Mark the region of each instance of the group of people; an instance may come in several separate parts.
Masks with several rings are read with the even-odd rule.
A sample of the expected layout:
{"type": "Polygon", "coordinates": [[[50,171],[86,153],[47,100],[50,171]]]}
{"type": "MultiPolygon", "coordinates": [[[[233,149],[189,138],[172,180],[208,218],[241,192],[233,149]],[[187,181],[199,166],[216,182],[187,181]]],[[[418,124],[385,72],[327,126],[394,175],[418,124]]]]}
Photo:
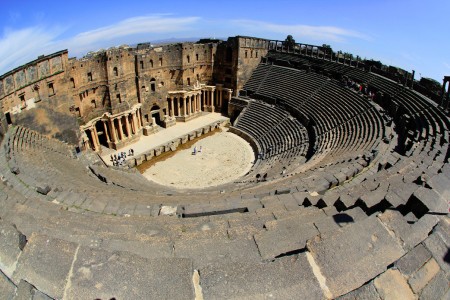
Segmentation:
{"type": "MultiPolygon", "coordinates": [[[[110,159],[111,162],[112,160],[113,166],[124,166],[126,161],[127,153],[123,151],[122,151],[117,154],[111,154],[110,159]]],[[[134,154],[134,150],[130,148],[128,152],[128,156],[133,156],[134,154]]]]}
{"type": "Polygon", "coordinates": [[[344,77],[343,80],[344,85],[358,92],[358,93],[366,95],[369,98],[373,101],[375,96],[375,93],[370,90],[367,85],[368,84],[361,84],[346,77],[344,77]]]}
{"type": "Polygon", "coordinates": [[[192,153],[192,155],[196,155],[197,153],[201,153],[202,151],[202,146],[199,146],[199,148],[197,151],[197,146],[194,146],[192,153]]]}

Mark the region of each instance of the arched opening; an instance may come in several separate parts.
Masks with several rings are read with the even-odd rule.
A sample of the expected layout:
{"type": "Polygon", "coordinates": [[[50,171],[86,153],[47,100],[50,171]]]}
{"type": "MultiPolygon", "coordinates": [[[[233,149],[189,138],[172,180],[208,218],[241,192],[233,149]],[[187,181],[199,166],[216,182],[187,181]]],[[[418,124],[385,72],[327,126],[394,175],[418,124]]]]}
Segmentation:
{"type": "Polygon", "coordinates": [[[75,83],[74,78],[70,78],[70,81],[72,85],[72,88],[75,88],[75,83]]]}
{"type": "Polygon", "coordinates": [[[231,113],[230,120],[231,124],[234,124],[235,120],[237,119],[241,112],[240,110],[233,110],[232,115],[231,113]]]}
{"type": "Polygon", "coordinates": [[[151,78],[150,83],[152,93],[153,92],[157,91],[156,90],[156,82],[154,78],[151,78]]]}
{"type": "Polygon", "coordinates": [[[10,112],[6,112],[5,115],[6,120],[8,125],[11,125],[12,123],[11,115],[10,112]]]}
{"type": "MultiPolygon", "coordinates": [[[[95,150],[94,144],[93,141],[93,137],[91,133],[91,130],[85,130],[85,133],[88,139],[88,145],[87,145],[89,149],[95,150]]],[[[85,148],[87,148],[86,146],[85,144],[85,148]]]]}
{"type": "Polygon", "coordinates": [[[113,71],[114,75],[114,76],[118,76],[118,71],[117,67],[114,67],[113,71]]]}
{"type": "Polygon", "coordinates": [[[104,129],[103,122],[101,121],[98,122],[97,121],[95,126],[98,134],[98,139],[101,145],[107,147],[109,146],[107,141],[106,132],[104,132],[104,129]]]}
{"type": "Polygon", "coordinates": [[[150,67],[153,68],[153,60],[150,60],[150,67]]]}
{"type": "Polygon", "coordinates": [[[151,110],[152,124],[155,125],[161,126],[163,125],[161,120],[161,116],[160,115],[161,111],[159,106],[155,104],[155,105],[152,106],[151,110]]]}
{"type": "Polygon", "coordinates": [[[190,63],[190,57],[191,56],[187,55],[187,63],[190,63]]]}

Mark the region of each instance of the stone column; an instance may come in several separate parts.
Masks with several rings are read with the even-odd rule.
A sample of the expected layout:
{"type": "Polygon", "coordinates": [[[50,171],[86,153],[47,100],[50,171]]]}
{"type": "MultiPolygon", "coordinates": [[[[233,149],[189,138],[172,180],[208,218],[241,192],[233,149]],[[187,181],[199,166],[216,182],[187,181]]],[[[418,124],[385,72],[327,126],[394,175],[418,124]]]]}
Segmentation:
{"type": "Polygon", "coordinates": [[[125,122],[127,133],[127,137],[130,138],[131,138],[132,134],[130,129],[130,125],[128,115],[124,116],[125,118],[125,122]]]}
{"type": "Polygon", "coordinates": [[[136,111],[131,114],[131,115],[133,118],[134,132],[136,135],[139,130],[139,127],[137,117],[137,108],[136,111]]]}
{"type": "Polygon", "coordinates": [[[106,123],[107,121],[102,120],[104,128],[104,130],[107,140],[108,144],[110,142],[110,138],[108,132],[107,124],[106,123]]]}
{"type": "Polygon", "coordinates": [[[124,138],[124,135],[122,126],[121,117],[120,117],[116,120],[118,120],[119,132],[119,139],[121,142],[124,138]]]}
{"type": "Polygon", "coordinates": [[[191,108],[192,103],[191,96],[188,96],[188,115],[190,116],[192,113],[192,106],[191,108]]]}
{"type": "Polygon", "coordinates": [[[98,137],[98,133],[96,129],[95,125],[94,125],[91,131],[92,138],[93,138],[94,149],[97,153],[100,149],[100,145],[98,137]]]}
{"type": "Polygon", "coordinates": [[[180,107],[180,97],[175,98],[177,99],[177,116],[179,117],[181,116],[180,107]]]}
{"type": "Polygon", "coordinates": [[[170,115],[173,119],[174,115],[174,100],[173,98],[169,98],[170,100],[170,106],[171,110],[170,115]]]}
{"type": "Polygon", "coordinates": [[[183,96],[183,116],[186,116],[186,98],[187,97],[183,96]]]}
{"type": "Polygon", "coordinates": [[[110,119],[109,121],[108,119],[108,123],[111,135],[112,142],[117,142],[117,137],[114,124],[114,119],[110,119]]]}
{"type": "Polygon", "coordinates": [[[228,101],[231,101],[232,95],[232,89],[228,89],[228,101]]]}
{"type": "Polygon", "coordinates": [[[212,89],[211,92],[211,112],[214,112],[214,89],[212,89]]]}

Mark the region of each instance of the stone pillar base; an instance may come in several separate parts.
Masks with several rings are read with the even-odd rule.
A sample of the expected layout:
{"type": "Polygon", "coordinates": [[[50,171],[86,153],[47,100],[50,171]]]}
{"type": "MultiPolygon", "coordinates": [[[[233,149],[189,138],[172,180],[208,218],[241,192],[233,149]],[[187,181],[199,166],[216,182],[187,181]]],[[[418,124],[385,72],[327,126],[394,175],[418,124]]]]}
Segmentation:
{"type": "Polygon", "coordinates": [[[168,128],[172,126],[176,125],[176,118],[174,117],[166,117],[163,122],[163,126],[164,128],[168,128]]]}
{"type": "Polygon", "coordinates": [[[146,126],[142,128],[142,133],[144,136],[148,136],[157,132],[157,127],[155,126],[146,126]]]}

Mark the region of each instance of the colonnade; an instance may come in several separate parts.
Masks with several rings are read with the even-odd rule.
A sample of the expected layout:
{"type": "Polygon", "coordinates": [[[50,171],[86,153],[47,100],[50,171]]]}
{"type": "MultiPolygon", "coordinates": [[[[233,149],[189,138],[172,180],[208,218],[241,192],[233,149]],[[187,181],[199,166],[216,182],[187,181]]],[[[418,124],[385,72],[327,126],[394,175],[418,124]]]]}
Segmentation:
{"type": "Polygon", "coordinates": [[[225,92],[229,102],[232,96],[232,89],[224,88],[220,85],[216,86],[204,86],[201,90],[187,91],[179,91],[169,92],[167,99],[168,103],[169,117],[176,118],[189,117],[194,114],[204,111],[214,112],[216,108],[221,108],[224,100],[224,94],[225,92]]]}
{"type": "Polygon", "coordinates": [[[116,115],[111,115],[105,114],[100,118],[92,120],[82,128],[86,134],[91,148],[96,151],[99,151],[101,143],[98,135],[103,134],[103,142],[107,143],[110,148],[117,148],[117,144],[130,139],[139,134],[143,124],[141,108],[138,107],[133,109],[126,111],[116,115]]]}
{"type": "Polygon", "coordinates": [[[200,91],[196,92],[185,92],[187,93],[179,92],[169,92],[168,101],[169,116],[173,118],[174,117],[183,117],[190,116],[201,111],[202,109],[201,95],[200,91]]]}

